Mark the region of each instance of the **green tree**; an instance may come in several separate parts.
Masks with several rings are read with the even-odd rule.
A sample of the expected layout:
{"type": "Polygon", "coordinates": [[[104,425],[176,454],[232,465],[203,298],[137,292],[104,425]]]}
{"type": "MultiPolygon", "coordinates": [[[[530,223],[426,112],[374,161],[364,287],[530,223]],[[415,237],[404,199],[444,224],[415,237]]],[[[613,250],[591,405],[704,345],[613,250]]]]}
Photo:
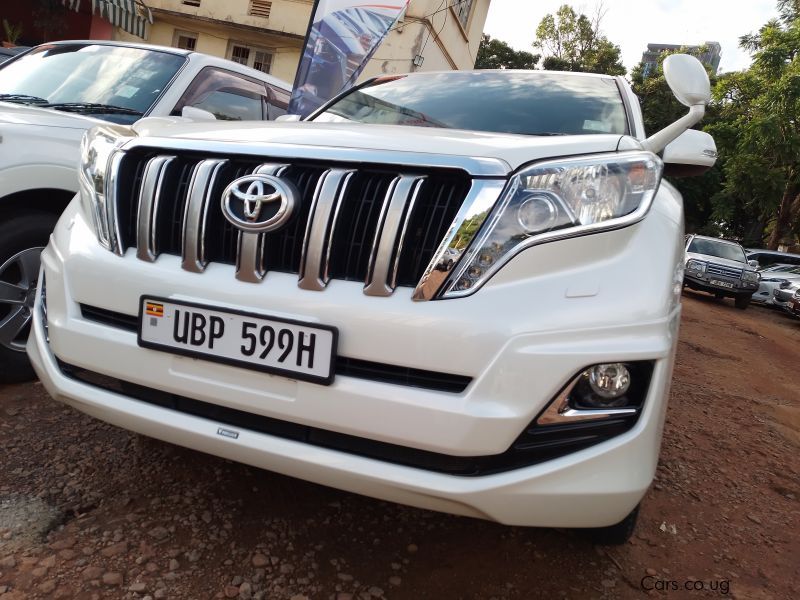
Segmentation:
{"type": "Polygon", "coordinates": [[[714,130],[728,153],[724,164],[726,179],[719,199],[738,199],[743,193],[750,196],[748,203],[769,231],[767,246],[774,249],[784,242],[795,240],[800,228],[800,21],[797,10],[797,2],[787,1],[778,4],[781,18],[770,21],[755,34],[742,36],[740,46],[753,53],[753,63],[747,71],[722,79],[715,89],[715,97],[725,120],[714,130]]]}
{"type": "Polygon", "coordinates": [[[484,34],[480,44],[475,65],[475,69],[534,69],[540,58],[540,54],[534,54],[524,51],[518,51],[509,46],[507,43],[484,34]]]}
{"type": "Polygon", "coordinates": [[[577,13],[571,6],[564,4],[553,14],[546,15],[539,24],[536,30],[536,40],[533,45],[547,54],[542,66],[547,70],[556,70],[592,72],[616,75],[623,75],[627,72],[620,59],[620,48],[600,33],[600,23],[602,19],[602,10],[597,11],[594,20],[582,13],[577,13]]]}

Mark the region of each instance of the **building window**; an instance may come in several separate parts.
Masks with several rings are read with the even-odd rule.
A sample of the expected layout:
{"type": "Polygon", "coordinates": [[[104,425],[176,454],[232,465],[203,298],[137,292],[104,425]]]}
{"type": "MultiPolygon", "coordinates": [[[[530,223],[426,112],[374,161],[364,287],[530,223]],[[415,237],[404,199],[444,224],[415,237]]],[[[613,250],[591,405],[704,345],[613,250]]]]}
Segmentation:
{"type": "Polygon", "coordinates": [[[182,0],[182,4],[187,6],[194,7],[200,7],[201,4],[201,0],[182,0]]]}
{"type": "Polygon", "coordinates": [[[173,38],[173,46],[179,48],[191,51],[197,50],[196,49],[198,34],[194,32],[175,30],[173,38]]]}
{"type": "Polygon", "coordinates": [[[248,14],[252,16],[262,17],[269,19],[272,5],[272,2],[267,0],[250,0],[248,14]]]}
{"type": "Polygon", "coordinates": [[[265,73],[270,73],[272,62],[272,53],[266,50],[237,43],[232,43],[229,49],[228,58],[233,61],[248,66],[265,73]]]}
{"type": "Polygon", "coordinates": [[[452,6],[463,29],[466,31],[468,26],[469,19],[474,2],[474,0],[452,0],[452,6]]]}

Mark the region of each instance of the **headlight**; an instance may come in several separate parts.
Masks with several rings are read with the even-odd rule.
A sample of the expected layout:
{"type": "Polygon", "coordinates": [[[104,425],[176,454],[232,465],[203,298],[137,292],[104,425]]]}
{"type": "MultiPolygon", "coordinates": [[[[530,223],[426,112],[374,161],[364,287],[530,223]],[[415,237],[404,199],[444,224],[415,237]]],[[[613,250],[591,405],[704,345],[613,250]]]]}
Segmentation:
{"type": "Polygon", "coordinates": [[[707,265],[707,263],[705,262],[693,259],[690,259],[687,263],[686,270],[701,273],[705,273],[707,265]]]}
{"type": "Polygon", "coordinates": [[[596,155],[566,160],[543,162],[519,172],[511,181],[443,289],[443,298],[467,295],[483,284],[504,264],[520,251],[536,244],[623,227],[642,219],[648,211],[660,181],[662,170],[662,161],[650,152],[631,152],[627,153],[596,155]]]}
{"type": "Polygon", "coordinates": [[[85,133],[81,141],[79,175],[81,200],[84,210],[90,217],[101,245],[110,250],[115,250],[118,238],[115,226],[114,206],[108,201],[111,192],[109,176],[112,154],[129,138],[124,137],[132,132],[126,127],[100,126],[91,129],[85,133]]]}
{"type": "Polygon", "coordinates": [[[747,282],[754,283],[758,283],[760,280],[760,274],[754,271],[744,271],[742,275],[742,281],[747,282]]]}

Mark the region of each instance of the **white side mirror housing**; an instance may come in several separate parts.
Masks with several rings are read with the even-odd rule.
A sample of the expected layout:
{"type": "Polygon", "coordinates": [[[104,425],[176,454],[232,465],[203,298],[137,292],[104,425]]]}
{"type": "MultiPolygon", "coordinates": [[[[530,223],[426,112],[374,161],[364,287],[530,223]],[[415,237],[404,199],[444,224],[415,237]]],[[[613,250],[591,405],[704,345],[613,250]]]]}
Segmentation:
{"type": "Polygon", "coordinates": [[[182,117],[195,121],[215,121],[216,119],[214,114],[206,110],[191,106],[183,106],[181,113],[182,117]]]}
{"type": "Polygon", "coordinates": [[[755,260],[749,260],[748,263],[749,266],[757,269],[760,267],[759,262],[755,260]]]}
{"type": "Polygon", "coordinates": [[[673,176],[689,176],[702,174],[711,168],[715,164],[717,157],[717,150],[713,137],[706,132],[690,129],[685,131],[665,147],[662,155],[665,166],[665,174],[673,176]]]}
{"type": "Polygon", "coordinates": [[[277,122],[298,122],[302,120],[301,115],[287,114],[278,116],[275,120],[277,122]]]}
{"type": "Polygon", "coordinates": [[[695,57],[685,54],[669,55],[663,62],[664,75],[668,85],[679,102],[688,107],[699,105],[706,106],[710,101],[711,96],[710,89],[710,83],[707,72],[703,66],[695,57]]]}
{"type": "Polygon", "coordinates": [[[689,113],[680,119],[647,138],[642,144],[643,148],[655,153],[661,152],[669,144],[675,140],[684,132],[701,120],[705,113],[705,107],[710,100],[710,84],[706,70],[703,66],[695,57],[684,54],[675,54],[667,57],[664,61],[663,65],[665,77],[670,88],[681,103],[689,107],[689,113]]]}

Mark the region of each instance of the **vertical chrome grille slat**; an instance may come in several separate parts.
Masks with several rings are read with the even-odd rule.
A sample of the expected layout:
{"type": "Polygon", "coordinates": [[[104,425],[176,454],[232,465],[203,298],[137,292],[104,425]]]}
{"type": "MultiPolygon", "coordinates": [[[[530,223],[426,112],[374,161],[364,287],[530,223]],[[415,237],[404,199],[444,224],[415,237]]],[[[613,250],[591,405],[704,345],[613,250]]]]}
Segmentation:
{"type": "Polygon", "coordinates": [[[398,236],[407,224],[412,202],[426,177],[419,175],[401,175],[392,182],[387,192],[376,229],[367,272],[367,280],[365,284],[364,293],[371,296],[390,296],[394,290],[394,278],[390,279],[390,273],[393,269],[395,274],[393,257],[399,257],[398,236]]]}
{"type": "MultiPolygon", "coordinates": [[[[237,247],[236,279],[251,283],[258,283],[262,281],[266,274],[264,259],[264,245],[265,241],[264,234],[239,231],[237,247]]],[[[278,175],[288,168],[287,164],[266,163],[259,166],[254,170],[252,174],[271,175],[278,175]]]]}
{"type": "Polygon", "coordinates": [[[141,261],[154,262],[157,257],[156,235],[156,221],[163,182],[168,166],[175,160],[176,156],[159,156],[149,160],[146,164],[139,193],[137,219],[137,256],[141,261]]]}
{"type": "Polygon", "coordinates": [[[330,256],[328,243],[332,240],[330,233],[335,225],[335,219],[338,215],[338,209],[347,191],[348,185],[356,171],[344,169],[330,169],[321,175],[316,188],[305,234],[298,285],[305,290],[322,291],[327,285],[328,261],[330,256]]]}
{"type": "Polygon", "coordinates": [[[125,249],[123,246],[119,222],[117,214],[118,207],[117,196],[119,181],[118,182],[120,165],[125,155],[124,152],[118,151],[112,155],[109,168],[109,175],[106,180],[104,189],[105,193],[106,213],[109,237],[109,241],[112,251],[121,256],[125,253],[125,249]]]}
{"type": "Polygon", "coordinates": [[[201,273],[205,270],[206,264],[204,253],[204,230],[208,205],[211,200],[209,196],[220,170],[228,160],[222,159],[208,159],[200,162],[195,167],[189,187],[182,232],[182,268],[188,271],[201,273]]]}

